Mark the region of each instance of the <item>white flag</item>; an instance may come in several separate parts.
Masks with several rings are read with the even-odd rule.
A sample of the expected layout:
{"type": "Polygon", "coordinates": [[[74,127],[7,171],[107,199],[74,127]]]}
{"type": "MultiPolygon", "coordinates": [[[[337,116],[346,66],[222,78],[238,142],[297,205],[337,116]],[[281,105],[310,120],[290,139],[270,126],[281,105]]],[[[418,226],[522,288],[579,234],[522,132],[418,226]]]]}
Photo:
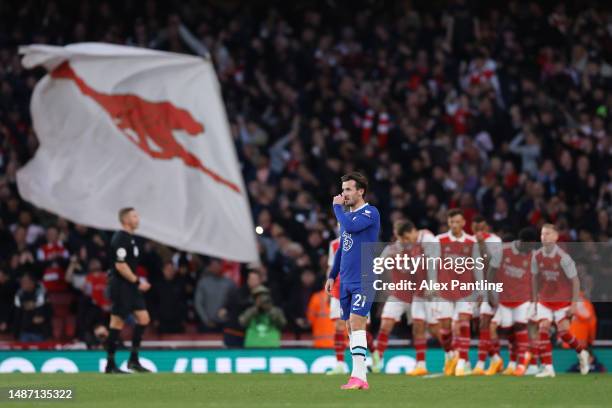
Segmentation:
{"type": "Polygon", "coordinates": [[[221,97],[220,87],[211,63],[198,57],[137,48],[95,43],[85,43],[60,47],[33,45],[20,48],[25,68],[44,66],[49,73],[35,86],[31,103],[32,120],[40,145],[35,157],[16,174],[20,195],[33,204],[78,223],[102,229],[118,229],[117,212],[122,207],[135,207],[141,215],[141,225],[138,234],[184,250],[242,262],[258,261],[254,230],[246,192],[221,97]]]}

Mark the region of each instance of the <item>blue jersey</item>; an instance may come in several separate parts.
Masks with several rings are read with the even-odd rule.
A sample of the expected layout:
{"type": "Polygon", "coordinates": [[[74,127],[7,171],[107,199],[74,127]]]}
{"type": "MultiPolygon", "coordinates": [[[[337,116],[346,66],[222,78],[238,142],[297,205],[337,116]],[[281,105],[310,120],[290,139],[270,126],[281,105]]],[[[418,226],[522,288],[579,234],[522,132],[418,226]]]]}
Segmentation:
{"type": "Polygon", "coordinates": [[[337,219],[340,225],[340,243],[339,248],[336,252],[332,269],[329,277],[335,280],[339,273],[342,284],[357,283],[363,280],[373,280],[374,276],[373,271],[373,256],[369,256],[373,251],[366,251],[368,259],[362,259],[362,245],[368,243],[374,243],[378,241],[380,226],[380,216],[376,207],[370,205],[366,204],[352,212],[344,212],[342,206],[338,204],[334,205],[334,211],[337,219]]]}

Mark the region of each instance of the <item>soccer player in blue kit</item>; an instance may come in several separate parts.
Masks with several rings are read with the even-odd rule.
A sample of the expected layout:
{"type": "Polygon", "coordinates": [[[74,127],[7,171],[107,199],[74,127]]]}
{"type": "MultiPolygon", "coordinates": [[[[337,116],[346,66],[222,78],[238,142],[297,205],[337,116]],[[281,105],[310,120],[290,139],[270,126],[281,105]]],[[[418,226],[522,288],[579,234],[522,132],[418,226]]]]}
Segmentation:
{"type": "Polygon", "coordinates": [[[353,172],[342,176],[342,194],[333,197],[333,207],[335,215],[340,225],[340,246],[335,256],[333,266],[326,284],[326,291],[330,295],[335,279],[340,275],[340,290],[341,318],[346,321],[350,340],[350,348],[352,356],[352,372],[348,383],[340,388],[345,389],[368,389],[366,359],[367,344],[366,331],[367,319],[374,297],[373,283],[374,279],[373,266],[373,255],[369,248],[362,251],[362,244],[378,242],[380,227],[380,218],[378,210],[364,201],[368,185],[367,179],[361,173],[353,172]],[[344,212],[343,205],[349,207],[349,212],[344,212]]]}

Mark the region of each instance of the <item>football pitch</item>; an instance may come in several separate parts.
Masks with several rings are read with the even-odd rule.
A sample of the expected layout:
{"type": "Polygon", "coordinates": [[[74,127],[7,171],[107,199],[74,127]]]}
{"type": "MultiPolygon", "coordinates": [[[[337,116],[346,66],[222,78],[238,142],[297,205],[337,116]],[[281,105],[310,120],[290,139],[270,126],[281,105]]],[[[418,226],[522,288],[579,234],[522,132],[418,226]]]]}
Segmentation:
{"type": "Polygon", "coordinates": [[[529,407],[599,407],[612,405],[612,376],[607,374],[593,374],[586,376],[562,374],[553,379],[493,377],[438,378],[413,378],[402,375],[369,375],[371,389],[366,391],[343,391],[338,388],[346,380],[345,376],[282,374],[160,374],[107,375],[92,373],[72,374],[0,374],[0,387],[3,391],[0,408],[36,406],[62,407],[160,407],[165,406],[188,407],[405,407],[529,407]],[[7,402],[6,388],[73,389],[73,400],[62,402],[7,402]]]}

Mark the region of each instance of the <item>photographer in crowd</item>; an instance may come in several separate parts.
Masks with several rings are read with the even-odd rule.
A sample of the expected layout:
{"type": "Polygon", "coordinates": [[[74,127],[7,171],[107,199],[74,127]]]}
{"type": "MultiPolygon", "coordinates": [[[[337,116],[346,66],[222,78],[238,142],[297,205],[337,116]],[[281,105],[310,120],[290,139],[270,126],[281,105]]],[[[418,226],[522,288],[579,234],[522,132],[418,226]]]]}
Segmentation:
{"type": "Polygon", "coordinates": [[[273,305],[269,290],[263,286],[257,286],[252,292],[254,299],[255,305],[249,308],[239,316],[239,322],[246,330],[244,346],[248,347],[275,348],[280,347],[281,333],[281,329],[285,326],[287,322],[283,312],[281,309],[273,305]]]}

